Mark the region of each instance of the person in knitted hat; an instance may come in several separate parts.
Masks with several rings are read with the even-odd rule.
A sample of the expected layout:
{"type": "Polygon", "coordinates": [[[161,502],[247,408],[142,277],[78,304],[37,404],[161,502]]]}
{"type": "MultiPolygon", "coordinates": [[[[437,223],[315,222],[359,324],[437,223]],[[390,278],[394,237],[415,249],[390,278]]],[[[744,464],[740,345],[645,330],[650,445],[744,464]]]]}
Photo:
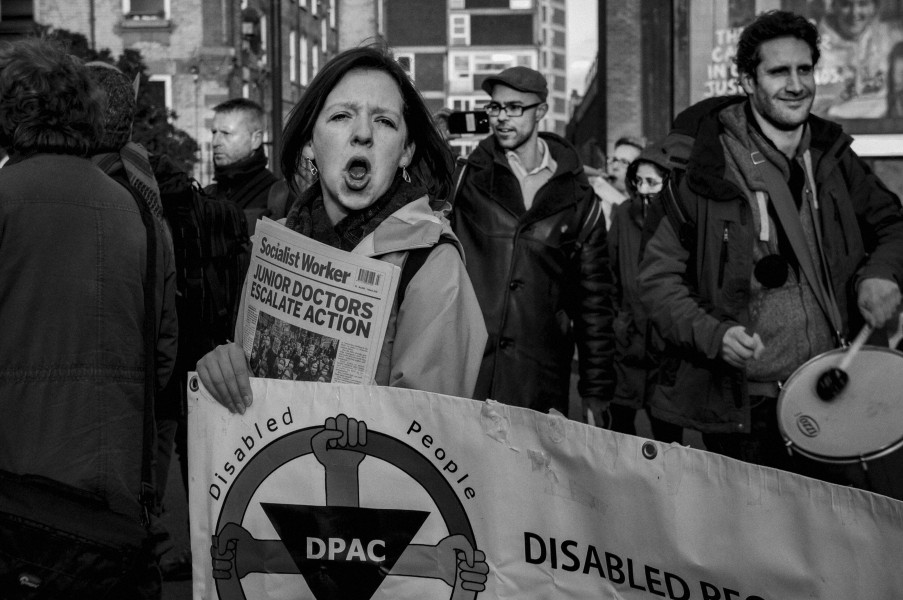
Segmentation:
{"type": "Polygon", "coordinates": [[[131,141],[132,128],[137,108],[136,91],[131,80],[115,66],[101,61],[94,61],[86,64],[91,77],[104,94],[106,100],[102,134],[91,149],[91,161],[146,203],[155,217],[162,223],[163,215],[159,189],[146,150],[138,144],[131,141]]]}

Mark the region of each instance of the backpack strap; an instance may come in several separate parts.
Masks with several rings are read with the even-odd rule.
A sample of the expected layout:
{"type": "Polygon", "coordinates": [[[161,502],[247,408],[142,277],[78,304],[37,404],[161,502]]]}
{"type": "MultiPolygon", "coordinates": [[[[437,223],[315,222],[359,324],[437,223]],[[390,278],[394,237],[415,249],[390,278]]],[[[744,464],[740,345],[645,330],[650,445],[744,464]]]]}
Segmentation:
{"type": "Polygon", "coordinates": [[[683,171],[675,170],[667,179],[665,187],[660,194],[663,209],[682,245],[685,249],[692,252],[696,245],[696,227],[689,217],[681,199],[677,188],[683,171]]]}
{"type": "Polygon", "coordinates": [[[454,178],[455,182],[450,194],[448,202],[452,206],[454,205],[462,183],[468,163],[466,157],[458,156],[455,160],[456,166],[454,178]]]}
{"type": "Polygon", "coordinates": [[[405,297],[407,288],[414,277],[424,265],[432,251],[441,244],[451,243],[451,241],[441,236],[439,240],[435,245],[426,247],[412,249],[407,251],[405,260],[402,267],[397,290],[398,306],[400,307],[405,297]]]}
{"type": "Polygon", "coordinates": [[[449,193],[444,200],[440,199],[435,202],[431,202],[432,209],[453,220],[453,209],[456,199],[461,187],[467,166],[467,157],[457,156],[455,159],[455,170],[453,174],[454,183],[449,193]]]}
{"type": "Polygon", "coordinates": [[[150,515],[155,511],[156,497],[154,472],[156,437],[155,411],[156,391],[156,323],[157,239],[153,216],[149,208],[141,197],[133,192],[133,197],[137,203],[146,232],[146,273],[143,286],[144,298],[144,323],[145,379],[140,492],[138,499],[143,510],[142,517],[145,528],[150,525],[150,515]]]}

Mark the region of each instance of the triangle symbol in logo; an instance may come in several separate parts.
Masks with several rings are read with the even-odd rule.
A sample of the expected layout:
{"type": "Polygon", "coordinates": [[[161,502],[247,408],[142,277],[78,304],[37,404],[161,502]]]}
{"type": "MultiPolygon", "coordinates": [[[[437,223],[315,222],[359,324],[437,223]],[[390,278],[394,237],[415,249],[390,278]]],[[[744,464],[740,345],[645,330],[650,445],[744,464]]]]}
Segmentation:
{"type": "Polygon", "coordinates": [[[260,503],[317,600],[370,600],[430,513],[424,511],[333,506],[318,506],[260,503]]]}

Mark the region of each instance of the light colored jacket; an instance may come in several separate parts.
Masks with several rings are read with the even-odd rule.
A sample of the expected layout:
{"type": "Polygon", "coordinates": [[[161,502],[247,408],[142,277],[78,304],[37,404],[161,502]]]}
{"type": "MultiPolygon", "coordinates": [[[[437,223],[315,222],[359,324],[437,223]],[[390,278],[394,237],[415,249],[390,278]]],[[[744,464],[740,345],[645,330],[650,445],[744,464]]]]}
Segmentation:
{"type": "MultiPolygon", "coordinates": [[[[462,249],[447,220],[429,208],[428,198],[424,196],[393,213],[355,247],[352,253],[380,259],[402,267],[410,250],[436,246],[423,265],[411,279],[400,306],[395,301],[389,320],[375,377],[374,384],[428,391],[463,397],[472,397],[487,338],[486,330],[480,308],[464,265],[462,249]],[[447,243],[439,243],[442,237],[447,243]]],[[[244,323],[244,301],[237,320],[236,340],[241,340],[240,325],[244,323]]]]}

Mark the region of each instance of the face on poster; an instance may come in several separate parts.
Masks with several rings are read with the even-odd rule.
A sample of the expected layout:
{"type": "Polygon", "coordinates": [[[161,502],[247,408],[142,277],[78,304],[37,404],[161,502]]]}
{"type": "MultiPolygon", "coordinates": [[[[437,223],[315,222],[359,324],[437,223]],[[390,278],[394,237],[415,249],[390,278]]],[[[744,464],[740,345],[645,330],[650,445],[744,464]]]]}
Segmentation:
{"type": "Polygon", "coordinates": [[[803,15],[815,25],[819,34],[820,57],[815,68],[816,96],[812,113],[839,123],[851,134],[903,134],[903,3],[898,0],[789,0],[745,2],[709,2],[690,0],[690,39],[691,103],[713,96],[742,93],[734,60],[741,32],[760,12],[773,9],[789,10],[803,15]]]}

